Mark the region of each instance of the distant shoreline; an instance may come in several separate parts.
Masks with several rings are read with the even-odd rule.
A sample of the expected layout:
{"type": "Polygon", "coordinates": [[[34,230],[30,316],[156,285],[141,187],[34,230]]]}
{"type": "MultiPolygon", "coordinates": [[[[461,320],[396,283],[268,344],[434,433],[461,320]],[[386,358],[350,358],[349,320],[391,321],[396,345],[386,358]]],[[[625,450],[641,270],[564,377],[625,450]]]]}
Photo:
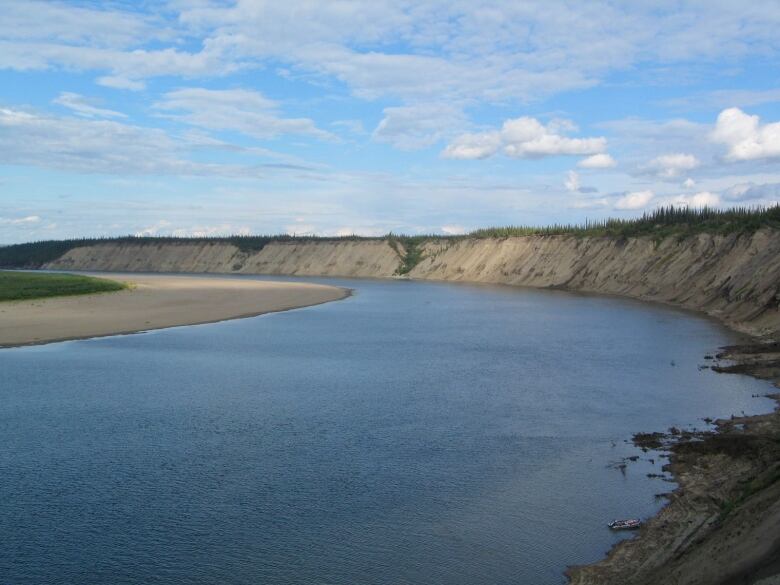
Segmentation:
{"type": "Polygon", "coordinates": [[[319,284],[262,281],[242,279],[186,276],[122,274],[111,274],[112,278],[129,284],[130,288],[117,292],[47,298],[0,303],[0,348],[5,348],[44,344],[62,341],[127,334],[178,326],[210,323],[283,311],[344,299],[352,293],[349,289],[319,284]]]}

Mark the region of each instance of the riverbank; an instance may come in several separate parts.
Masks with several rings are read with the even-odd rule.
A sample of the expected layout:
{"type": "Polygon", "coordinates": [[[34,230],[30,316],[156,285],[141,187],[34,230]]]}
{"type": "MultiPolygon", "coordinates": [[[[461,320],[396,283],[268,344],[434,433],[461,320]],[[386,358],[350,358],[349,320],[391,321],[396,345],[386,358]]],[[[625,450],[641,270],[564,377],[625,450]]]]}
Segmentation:
{"type": "Polygon", "coordinates": [[[240,279],[128,274],[111,274],[113,279],[128,283],[128,289],[117,292],[0,303],[0,348],[137,332],[176,326],[207,323],[293,309],[343,299],[351,293],[346,289],[318,284],[274,282],[240,279]]]}
{"type": "MultiPolygon", "coordinates": [[[[714,421],[714,431],[688,432],[672,429],[667,433],[636,435],[633,442],[642,448],[662,449],[668,452],[669,462],[663,470],[670,472],[678,486],[668,497],[670,503],[642,527],[636,538],[618,543],[603,560],[591,565],[571,568],[567,573],[571,584],[578,585],[650,585],[659,583],[717,585],[776,585],[780,571],[780,408],[769,414],[714,421]]],[[[725,374],[740,373],[771,381],[780,389],[780,343],[757,343],[748,345],[726,347],[717,355],[712,369],[725,374]]],[[[780,401],[780,392],[770,396],[780,401]]]]}

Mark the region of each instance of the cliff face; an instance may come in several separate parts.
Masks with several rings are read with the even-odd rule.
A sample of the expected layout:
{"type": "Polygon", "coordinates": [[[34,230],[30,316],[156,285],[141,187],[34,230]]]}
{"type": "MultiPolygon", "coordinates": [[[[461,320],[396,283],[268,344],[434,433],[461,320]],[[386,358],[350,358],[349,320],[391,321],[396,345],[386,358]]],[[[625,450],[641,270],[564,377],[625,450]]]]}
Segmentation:
{"type": "Polygon", "coordinates": [[[245,251],[227,243],[189,243],[185,241],[165,244],[145,243],[102,243],[73,249],[54,261],[47,264],[43,268],[62,270],[92,270],[109,271],[219,273],[362,277],[391,277],[397,269],[400,261],[399,253],[385,241],[363,241],[271,242],[258,251],[245,251]]]}
{"type": "MultiPolygon", "coordinates": [[[[741,330],[757,334],[780,332],[780,232],[764,230],[752,234],[717,236],[703,234],[680,240],[671,237],[657,243],[652,238],[579,238],[571,236],[537,236],[488,239],[433,240],[423,245],[423,259],[409,274],[412,278],[509,284],[534,287],[550,287],[617,295],[667,303],[708,313],[741,330]]],[[[258,251],[243,251],[228,243],[189,243],[109,242],[73,249],[44,268],[82,270],[172,272],[194,272],[392,278],[401,263],[404,249],[381,240],[347,241],[320,241],[306,242],[271,242],[258,251]]]]}
{"type": "Polygon", "coordinates": [[[429,254],[409,274],[414,278],[499,283],[536,287],[550,287],[617,295],[661,302],[705,312],[722,320],[731,326],[752,333],[775,333],[780,331],[780,233],[766,230],[747,235],[699,235],[679,241],[673,237],[657,243],[650,238],[632,238],[625,240],[610,238],[578,238],[566,236],[525,237],[453,241],[449,246],[429,247],[429,254]]]}

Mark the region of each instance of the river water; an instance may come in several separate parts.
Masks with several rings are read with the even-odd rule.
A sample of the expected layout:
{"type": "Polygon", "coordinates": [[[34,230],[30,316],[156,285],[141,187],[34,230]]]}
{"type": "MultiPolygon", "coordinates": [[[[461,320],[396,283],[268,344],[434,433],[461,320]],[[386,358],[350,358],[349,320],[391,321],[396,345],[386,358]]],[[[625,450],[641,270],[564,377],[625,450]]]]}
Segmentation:
{"type": "Polygon", "coordinates": [[[673,309],[621,299],[499,287],[393,281],[310,279],[355,288],[355,296],[340,302],[242,320],[0,351],[0,583],[17,584],[380,584],[560,584],[565,566],[598,560],[619,537],[604,527],[614,517],[651,516],[663,503],[653,496],[675,486],[646,474],[659,472],[663,461],[626,443],[634,432],[706,426],[700,418],[770,410],[766,383],[699,369],[704,355],[737,338],[713,321],[673,309]],[[642,456],[622,472],[611,465],[633,454],[642,456]]]}

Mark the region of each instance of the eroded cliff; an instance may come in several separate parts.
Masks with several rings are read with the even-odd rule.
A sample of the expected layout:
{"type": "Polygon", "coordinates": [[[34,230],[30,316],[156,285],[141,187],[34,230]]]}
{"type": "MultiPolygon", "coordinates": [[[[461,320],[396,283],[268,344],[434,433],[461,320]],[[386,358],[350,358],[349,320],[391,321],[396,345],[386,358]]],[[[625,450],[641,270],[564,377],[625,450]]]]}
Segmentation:
{"type": "MultiPolygon", "coordinates": [[[[409,272],[411,278],[494,283],[534,287],[550,287],[624,296],[666,303],[710,314],[735,328],[755,334],[770,335],[780,332],[780,231],[766,229],[751,233],[720,235],[701,234],[684,238],[669,237],[659,241],[649,237],[626,238],[558,236],[538,236],[495,238],[432,239],[421,244],[422,258],[409,272]]],[[[296,242],[271,242],[258,250],[246,250],[225,242],[189,242],[157,243],[140,241],[104,242],[75,248],[43,266],[50,269],[77,270],[221,273],[389,278],[395,276],[404,262],[406,250],[400,242],[387,240],[327,240],[296,242]]]]}

